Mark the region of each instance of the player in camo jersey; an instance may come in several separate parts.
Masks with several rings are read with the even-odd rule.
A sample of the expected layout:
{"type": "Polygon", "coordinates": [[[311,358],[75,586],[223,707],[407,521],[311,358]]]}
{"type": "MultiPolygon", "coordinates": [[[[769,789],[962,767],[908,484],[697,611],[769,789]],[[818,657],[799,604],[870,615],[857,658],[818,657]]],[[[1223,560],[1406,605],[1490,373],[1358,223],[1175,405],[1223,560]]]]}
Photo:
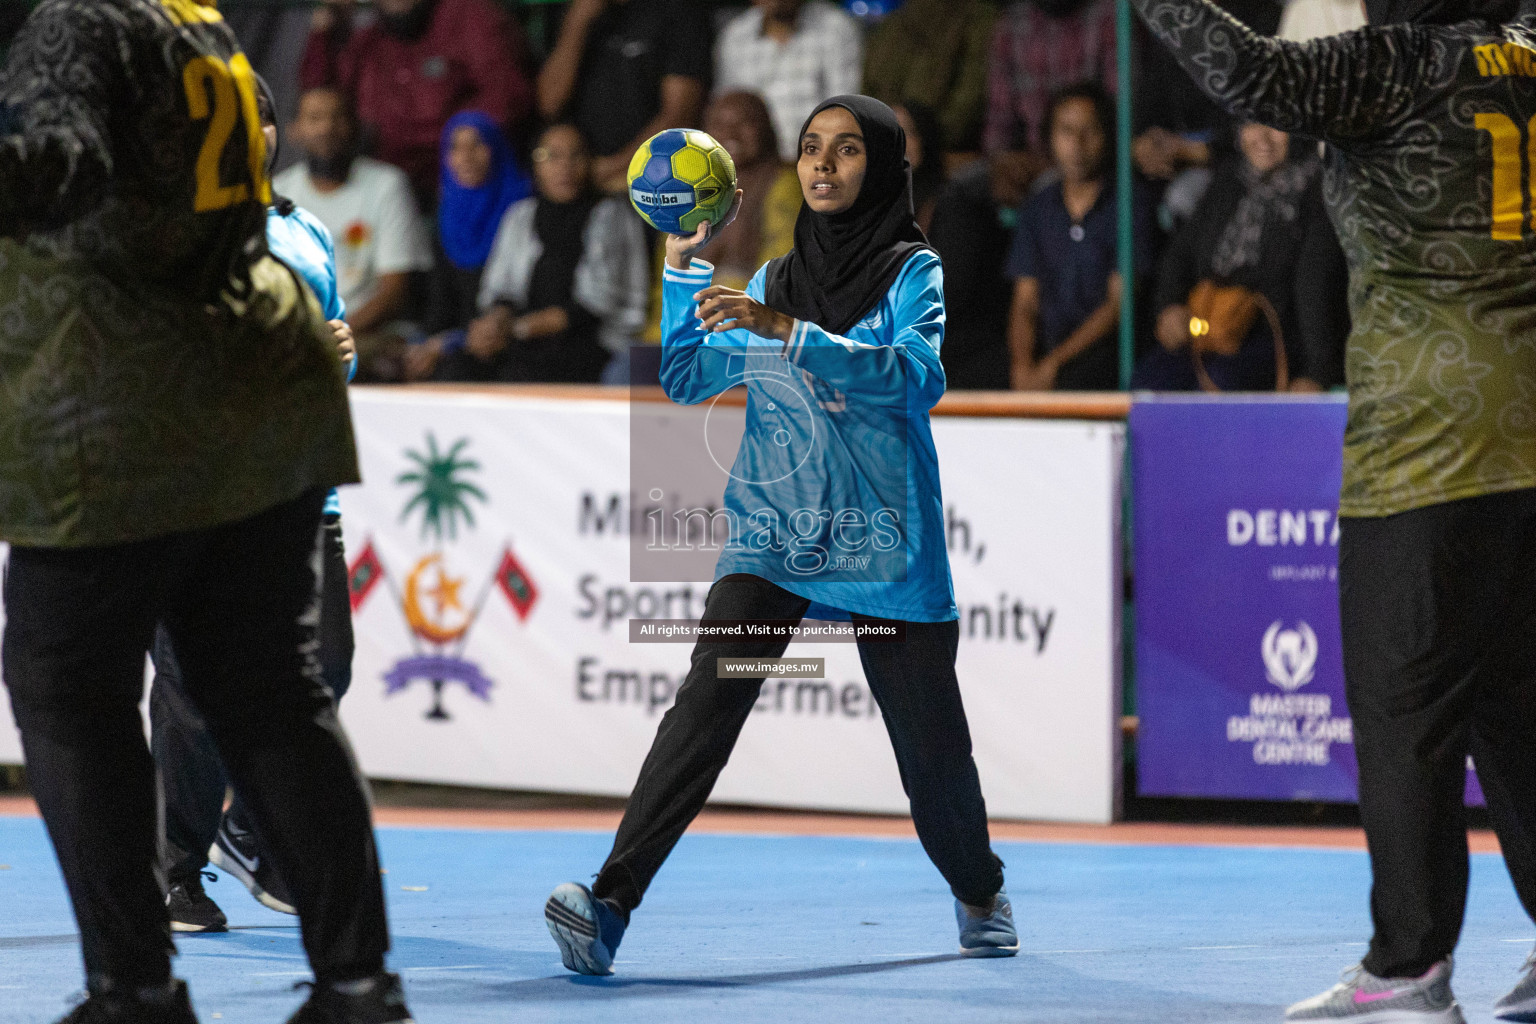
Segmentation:
{"type": "MultiPolygon", "coordinates": [[[[1536,235],[1529,154],[1536,153],[1536,0],[1519,7],[1480,0],[1367,0],[1370,28],[1301,45],[1258,37],[1206,0],[1132,0],[1151,28],[1206,92],[1236,115],[1328,143],[1326,198],[1350,266],[1353,329],[1345,360],[1350,397],[1341,503],[1340,581],[1346,684],[1359,765],[1361,812],[1372,858],[1374,936],[1366,957],[1336,988],[1290,1008],[1287,1019],[1374,1022],[1461,1022],[1448,980],[1466,900],[1468,862],[1462,794],[1467,755],[1473,756],[1513,882],[1527,912],[1536,915],[1536,235]]],[[[1536,1021],[1536,970],[1496,1008],[1504,1019],[1536,1021]]]]}
{"type": "Polygon", "coordinates": [[[186,0],[42,0],[11,46],[0,87],[0,539],[12,544],[4,585],[3,667],[34,793],[53,842],[79,924],[89,997],[65,1018],[71,1024],[196,1024],[185,984],[172,978],[166,905],[156,878],[156,783],[139,713],[145,654],[159,621],[176,644],[186,693],[211,730],[228,771],[293,892],[316,983],[294,1024],[407,1024],[398,977],[385,971],[386,917],[366,790],[314,661],[317,546],[326,489],[358,479],[343,377],[332,331],[293,271],[269,256],[264,236],[271,193],[252,68],[213,4],[186,0]]]}

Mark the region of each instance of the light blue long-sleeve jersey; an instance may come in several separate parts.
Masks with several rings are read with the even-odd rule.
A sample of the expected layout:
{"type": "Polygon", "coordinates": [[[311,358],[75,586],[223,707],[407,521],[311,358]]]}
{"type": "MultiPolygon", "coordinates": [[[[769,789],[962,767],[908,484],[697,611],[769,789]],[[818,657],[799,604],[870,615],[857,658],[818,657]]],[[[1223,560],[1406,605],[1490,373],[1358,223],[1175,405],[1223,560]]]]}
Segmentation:
{"type": "MultiPolygon", "coordinates": [[[[296,207],[286,217],[273,208],[268,210],[267,239],[270,253],[296,272],[316,295],[326,320],[345,320],[346,305],[339,295],[333,238],[327,228],[307,211],[296,207]]],[[[327,498],[323,514],[341,514],[337,492],[333,488],[327,498]]],[[[356,374],[356,359],[348,365],[348,381],[356,374]]]]}
{"type": "MultiPolygon", "coordinates": [[[[848,613],[917,622],[953,621],[957,613],[946,548],[940,480],[928,413],[946,389],[940,354],[945,318],[941,262],[933,252],[923,250],[910,258],[882,300],[843,337],[798,320],[788,343],[760,338],[743,329],[705,334],[692,295],[712,283],[713,266],[695,259],[688,271],[664,269],[661,384],[677,404],[693,405],[743,383],[747,391],[745,432],[724,495],[734,532],[716,564],[715,579],[734,573],[756,574],[812,601],[811,617],[846,618],[848,613]]],[[[765,273],[761,268],[748,285],[747,295],[762,302],[765,273]]]]}

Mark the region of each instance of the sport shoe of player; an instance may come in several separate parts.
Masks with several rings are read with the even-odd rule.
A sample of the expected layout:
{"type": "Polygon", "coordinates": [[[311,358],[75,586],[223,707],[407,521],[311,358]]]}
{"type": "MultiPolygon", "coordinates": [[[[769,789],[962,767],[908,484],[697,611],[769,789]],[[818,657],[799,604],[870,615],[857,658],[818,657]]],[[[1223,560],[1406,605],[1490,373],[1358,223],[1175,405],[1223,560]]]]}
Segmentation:
{"type": "Polygon", "coordinates": [[[106,993],[90,995],[57,1024],[197,1024],[197,1019],[191,1007],[186,983],[175,978],[168,987],[160,989],[147,989],[124,993],[106,993]]]}
{"type": "Polygon", "coordinates": [[[279,877],[271,860],[263,855],[253,834],[225,816],[208,853],[210,862],[221,868],[241,882],[258,902],[272,910],[289,915],[297,914],[287,887],[279,877]]]}
{"type": "Polygon", "coordinates": [[[560,949],[563,963],[568,970],[587,975],[612,975],[614,957],[626,929],[625,923],[618,913],[604,901],[596,898],[586,886],[575,883],[564,883],[555,888],[545,905],[545,916],[548,929],[560,949]]]}
{"type": "Polygon", "coordinates": [[[1524,976],[1518,984],[1495,1004],[1495,1016],[1503,1020],[1519,1022],[1536,1022],[1536,951],[1526,958],[1523,968],[1524,976]]]}
{"type": "Polygon", "coordinates": [[[990,908],[977,908],[956,900],[955,905],[961,956],[973,958],[1012,957],[1019,951],[1019,942],[1014,924],[1010,901],[1005,890],[1000,890],[990,908]]]}
{"type": "MultiPolygon", "coordinates": [[[[227,931],[227,918],[215,902],[206,893],[202,884],[202,872],[187,881],[174,883],[170,886],[166,899],[167,911],[173,931],[181,933],[214,933],[227,931]]],[[[218,877],[210,872],[206,876],[212,880],[218,877]]]]}
{"type": "Polygon", "coordinates": [[[1465,1024],[1465,1019],[1450,989],[1452,961],[1448,958],[1435,964],[1428,972],[1417,978],[1378,978],[1358,965],[1343,972],[1340,983],[1320,995],[1293,1005],[1286,1010],[1285,1021],[1348,1021],[1352,1024],[1465,1024]]]}
{"type": "Polygon", "coordinates": [[[289,1020],[287,1024],[415,1024],[405,1002],[399,976],[390,972],[383,972],[373,977],[346,983],[312,984],[309,998],[289,1020]]]}

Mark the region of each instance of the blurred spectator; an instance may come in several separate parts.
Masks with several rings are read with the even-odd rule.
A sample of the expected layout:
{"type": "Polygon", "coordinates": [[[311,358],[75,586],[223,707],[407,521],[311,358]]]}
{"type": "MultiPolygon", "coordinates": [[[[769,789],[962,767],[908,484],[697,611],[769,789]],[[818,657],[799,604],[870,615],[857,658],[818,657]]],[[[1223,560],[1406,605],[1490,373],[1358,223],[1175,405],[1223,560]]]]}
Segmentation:
{"type": "Polygon", "coordinates": [[[533,183],[519,165],[510,145],[494,121],[483,113],[471,111],[454,116],[445,128],[441,144],[440,192],[437,219],[437,253],[430,289],[429,331],[463,330],[477,314],[482,275],[506,211],[517,201],[533,194],[533,183]]]}
{"type": "Polygon", "coordinates": [[[862,41],[859,27],[849,15],[826,0],[754,0],[753,6],[730,20],[720,33],[715,50],[715,90],[721,92],[744,90],[761,94],[770,109],[780,144],[780,155],[786,161],[798,159],[798,133],[812,110],[830,96],[860,92],[862,41]]]}
{"type": "Polygon", "coordinates": [[[569,118],[589,141],[594,156],[591,173],[598,188],[623,192],[628,161],[641,143],[662,129],[697,126],[711,68],[709,11],[691,0],[573,0],[567,8],[557,41],[538,76],[538,110],[546,120],[569,118]]]}
{"type": "MultiPolygon", "coordinates": [[[[1176,62],[1168,49],[1150,38],[1138,22],[1139,67],[1135,109],[1136,135],[1131,156],[1139,172],[1162,187],[1161,219],[1164,230],[1173,231],[1189,219],[1211,180],[1210,165],[1233,152],[1233,126],[1230,117],[1210,100],[1176,62]]],[[[1273,35],[1279,25],[1282,11],[1280,0],[1216,0],[1219,6],[1260,34],[1273,35]]]]}
{"type": "Polygon", "coordinates": [[[1282,38],[1303,43],[1315,38],[1341,34],[1363,27],[1367,23],[1362,0],[1290,0],[1285,9],[1278,33],[1282,38]]]}
{"type": "MultiPolygon", "coordinates": [[[[1343,258],[1322,204],[1320,165],[1304,143],[1293,148],[1287,134],[1250,122],[1238,130],[1239,157],[1221,163],[1192,220],[1176,235],[1161,262],[1154,297],[1158,346],[1143,359],[1136,372],[1136,387],[1157,390],[1197,390],[1200,386],[1192,351],[1190,295],[1205,281],[1221,287],[1240,286],[1260,294],[1273,306],[1281,326],[1288,364],[1300,390],[1315,390],[1338,384],[1342,374],[1342,351],[1349,324],[1344,308],[1346,280],[1343,258]]],[[[1277,383],[1276,343],[1267,316],[1253,314],[1250,319],[1230,313],[1236,326],[1223,325],[1210,316],[1211,334],[1249,324],[1235,356],[1204,354],[1199,358],[1210,380],[1219,390],[1274,390],[1277,383]]]]}
{"type": "MultiPolygon", "coordinates": [[[[764,100],[754,93],[737,91],[717,96],[704,113],[703,129],[718,140],[733,157],[744,199],[735,221],[717,233],[708,250],[710,260],[716,264],[715,283],[742,289],[762,264],[789,251],[793,246],[794,225],[803,200],[794,166],[779,160],[781,149],[770,111],[764,100]]],[[[793,128],[798,146],[799,122],[793,128]]]]}
{"type": "Polygon", "coordinates": [[[862,90],[894,107],[910,103],[923,104],[935,112],[942,132],[931,144],[936,152],[972,151],[979,148],[987,75],[988,50],[997,16],[996,8],[982,0],[908,0],[868,38],[862,90]]]}
{"type": "Polygon", "coordinates": [[[514,204],[503,220],[481,285],[481,315],[470,324],[461,349],[429,341],[415,370],[420,374],[429,359],[438,360],[437,376],[444,379],[502,381],[596,382],[608,362],[626,352],[645,316],[649,269],[641,223],[622,198],[601,196],[592,185],[590,156],[580,132],[570,124],[558,124],[543,132],[533,153],[537,196],[514,204]]]}
{"type": "Polygon", "coordinates": [[[1314,213],[1303,236],[1297,260],[1297,318],[1300,336],[1300,365],[1291,367],[1290,391],[1299,393],[1326,391],[1345,387],[1345,353],[1352,326],[1348,295],[1348,266],[1336,233],[1326,215],[1318,219],[1314,213]]]}
{"type": "Polygon", "coordinates": [[[303,160],[276,176],[273,187],[319,219],[334,237],[339,291],[356,337],[359,380],[399,380],[399,356],[406,342],[420,332],[407,321],[411,274],[432,268],[432,251],[405,174],[394,166],[356,154],[357,126],[346,97],[334,87],[319,87],[304,92],[290,133],[303,160]]]}
{"type": "Polygon", "coordinates": [[[915,218],[925,232],[929,229],[937,202],[945,181],[945,170],[941,152],[938,145],[939,126],[931,108],[915,103],[894,107],[894,112],[906,135],[906,155],[911,169],[915,218]]]}
{"type": "MultiPolygon", "coordinates": [[[[1005,274],[1010,235],[1017,208],[1025,199],[1032,178],[1017,173],[1019,165],[1004,152],[967,166],[945,187],[935,207],[927,238],[943,260],[946,315],[944,342],[941,355],[950,390],[1004,390],[1010,388],[1010,362],[1006,327],[1013,284],[1005,274]]],[[[1025,140],[1019,139],[1011,148],[1022,148],[1025,140]]]]}
{"type": "Polygon", "coordinates": [[[1096,81],[1112,94],[1117,82],[1116,29],[1115,0],[1024,0],[1007,8],[999,19],[991,44],[984,146],[987,152],[1000,151],[1019,129],[1039,134],[1051,96],[1059,90],[1084,81],[1096,81]]]}
{"type": "MultiPolygon", "coordinates": [[[[1114,103],[1099,85],[1089,82],[1061,90],[1049,101],[1043,131],[1060,181],[1037,191],[1022,207],[1007,269],[1015,281],[1008,335],[1012,358],[1011,385],[1016,390],[1113,390],[1119,385],[1117,329],[1119,324],[1122,281],[1117,268],[1117,200],[1113,177],[1114,103]]],[[[1138,267],[1150,263],[1150,213],[1140,194],[1135,197],[1135,254],[1138,267]]]]}
{"type": "MultiPolygon", "coordinates": [[[[1151,178],[1169,180],[1185,166],[1206,166],[1210,163],[1211,145],[1224,142],[1230,153],[1232,127],[1226,114],[1198,89],[1189,75],[1180,68],[1166,49],[1140,31],[1139,36],[1139,86],[1136,95],[1137,136],[1133,156],[1140,171],[1151,178]]],[[[1261,35],[1273,35],[1279,27],[1282,9],[1280,0],[1215,0],[1219,6],[1261,35]]]]}
{"type": "Polygon", "coordinates": [[[439,139],[451,115],[470,108],[483,111],[506,130],[515,131],[532,109],[533,99],[520,27],[492,0],[376,0],[377,21],[353,31],[353,0],[328,0],[316,9],[300,75],[304,87],[337,84],[352,102],[375,155],[405,170],[424,209],[436,196],[439,139]]]}
{"type": "MultiPolygon", "coordinates": [[[[743,290],[761,264],[788,252],[793,246],[795,222],[804,199],[794,165],[781,161],[774,124],[765,101],[755,93],[739,91],[717,95],[705,110],[702,127],[732,155],[743,196],[742,205],[734,221],[716,233],[708,248],[708,258],[715,266],[714,283],[743,290]]],[[[650,313],[642,336],[645,341],[660,343],[661,274],[652,274],[650,313]]],[[[664,257],[665,236],[656,241],[657,263],[664,257]]]]}

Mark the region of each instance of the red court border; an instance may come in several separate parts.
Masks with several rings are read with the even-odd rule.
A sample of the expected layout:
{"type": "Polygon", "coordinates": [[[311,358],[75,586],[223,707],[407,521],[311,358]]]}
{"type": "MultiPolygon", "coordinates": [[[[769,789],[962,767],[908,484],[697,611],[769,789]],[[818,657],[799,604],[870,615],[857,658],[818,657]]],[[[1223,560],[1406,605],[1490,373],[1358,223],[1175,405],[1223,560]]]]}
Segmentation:
{"type": "MultiPolygon", "coordinates": [[[[1121,845],[1314,848],[1365,850],[1364,832],[1356,828],[1340,828],[1153,823],[1119,823],[1106,826],[993,821],[990,830],[994,840],[1121,845]]],[[[379,807],[375,818],[381,826],[534,831],[615,831],[620,818],[620,811],[584,809],[497,810],[379,807]]],[[[910,820],[902,817],[711,809],[701,813],[691,830],[717,834],[761,834],[887,838],[916,838],[910,820]]],[[[37,816],[36,804],[25,797],[0,797],[0,816],[37,816]]],[[[1489,830],[1468,832],[1470,849],[1478,853],[1499,853],[1496,837],[1489,830]]]]}

